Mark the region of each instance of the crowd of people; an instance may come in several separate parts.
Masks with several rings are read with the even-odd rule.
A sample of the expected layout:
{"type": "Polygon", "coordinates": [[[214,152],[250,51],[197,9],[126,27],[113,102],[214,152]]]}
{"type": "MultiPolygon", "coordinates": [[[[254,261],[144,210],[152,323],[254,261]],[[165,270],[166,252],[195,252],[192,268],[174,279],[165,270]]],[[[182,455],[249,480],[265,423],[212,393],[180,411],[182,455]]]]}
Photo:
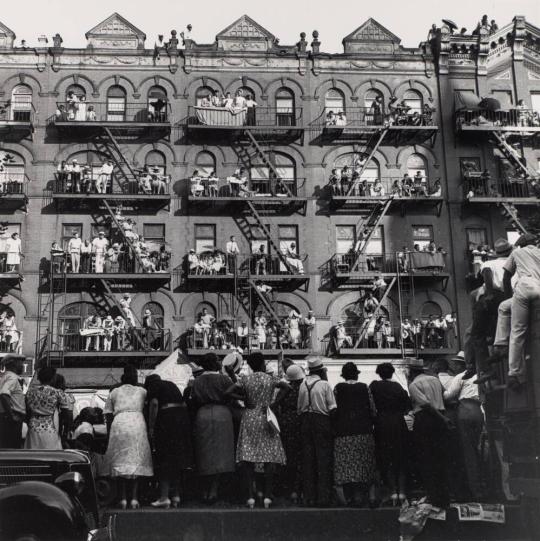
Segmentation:
{"type": "Polygon", "coordinates": [[[500,109],[494,110],[478,108],[473,110],[466,110],[458,111],[457,118],[458,125],[472,126],[515,127],[540,127],[540,113],[528,107],[525,103],[523,99],[519,99],[516,106],[505,109],[500,109]]]}
{"type": "Polygon", "coordinates": [[[22,347],[22,332],[17,329],[15,314],[11,311],[4,310],[0,312],[0,352],[19,352],[22,347]]]}
{"type": "Polygon", "coordinates": [[[245,113],[245,117],[244,124],[250,126],[256,126],[256,109],[258,106],[252,94],[248,92],[245,93],[243,89],[237,89],[233,98],[230,92],[222,93],[216,90],[212,93],[205,95],[199,102],[198,107],[205,109],[227,109],[232,115],[236,115],[240,113],[245,113]]]}
{"type": "Polygon", "coordinates": [[[264,350],[291,349],[308,349],[312,351],[317,349],[315,334],[316,319],[311,309],[305,316],[293,309],[279,323],[268,317],[262,309],[256,309],[252,324],[242,320],[237,326],[234,321],[223,320],[219,321],[205,309],[198,315],[190,334],[190,341],[189,346],[196,349],[203,349],[235,351],[246,351],[256,349],[264,350]]]}
{"type": "MultiPolygon", "coordinates": [[[[73,159],[69,162],[64,160],[57,166],[55,191],[61,193],[86,194],[109,194],[114,192],[113,181],[114,164],[112,160],[107,160],[103,162],[100,168],[94,168],[87,165],[80,165],[77,159],[73,159]]],[[[161,173],[160,167],[146,165],[141,169],[135,169],[133,179],[127,181],[125,186],[121,186],[121,193],[128,195],[164,195],[168,193],[168,187],[170,183],[170,177],[161,173]]]]}
{"type": "Polygon", "coordinates": [[[330,110],[326,112],[325,121],[326,127],[344,127],[357,125],[392,126],[429,126],[433,125],[433,115],[435,111],[428,103],[424,104],[421,111],[413,109],[405,100],[399,101],[398,97],[392,96],[386,109],[382,96],[377,96],[372,102],[369,108],[364,108],[357,110],[353,109],[349,113],[349,119],[345,110],[336,111],[330,110]]]}
{"type": "Polygon", "coordinates": [[[52,366],[41,368],[25,395],[21,384],[22,358],[9,356],[2,361],[6,369],[0,376],[0,448],[19,448],[23,445],[22,430],[23,420],[29,425],[23,447],[30,449],[80,448],[97,454],[98,419],[105,416],[107,431],[106,451],[101,458],[105,473],[118,482],[119,507],[139,508],[139,483],[154,477],[158,485],[148,490],[152,507],[169,508],[191,498],[211,504],[219,500],[267,508],[274,503],[319,506],[398,505],[409,497],[424,494],[432,505],[444,508],[453,500],[478,501],[484,494],[478,448],[483,421],[474,366],[461,354],[450,362],[441,359],[428,366],[417,359],[408,360],[408,385],[397,381],[392,363],[381,363],[376,370],[378,377],[369,385],[358,381],[359,369],[350,361],[341,368],[342,382],[331,388],[322,358],[308,358],[306,373],[303,367],[287,359],[281,361],[278,375],[259,352],[250,353],[246,364],[240,354],[220,361],[212,351],[191,366],[192,378],[183,390],[156,374],[147,376],[143,387],[138,382],[138,371],[130,365],[125,368],[120,383],[112,386],[103,411],[85,407],[73,420],[74,401],[65,390],[65,382],[52,366]],[[151,502],[152,491],[158,498],[151,502]]]}

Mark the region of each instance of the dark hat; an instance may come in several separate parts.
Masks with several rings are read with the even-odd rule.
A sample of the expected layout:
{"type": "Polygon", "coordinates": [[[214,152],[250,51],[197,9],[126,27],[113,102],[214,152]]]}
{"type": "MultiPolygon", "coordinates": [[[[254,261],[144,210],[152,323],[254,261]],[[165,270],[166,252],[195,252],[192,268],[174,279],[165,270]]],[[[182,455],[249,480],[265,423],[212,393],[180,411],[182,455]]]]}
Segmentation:
{"type": "Polygon", "coordinates": [[[495,241],[494,245],[495,253],[500,256],[504,256],[509,255],[513,248],[511,244],[509,243],[507,239],[501,238],[500,238],[495,241]]]}
{"type": "Polygon", "coordinates": [[[425,371],[427,368],[423,360],[424,359],[414,358],[405,358],[405,362],[406,362],[408,368],[417,370],[421,371],[425,371]]]}
{"type": "Polygon", "coordinates": [[[515,244],[516,247],[522,247],[533,244],[536,244],[538,239],[537,239],[536,235],[535,235],[531,233],[523,233],[518,239],[515,244]]]}

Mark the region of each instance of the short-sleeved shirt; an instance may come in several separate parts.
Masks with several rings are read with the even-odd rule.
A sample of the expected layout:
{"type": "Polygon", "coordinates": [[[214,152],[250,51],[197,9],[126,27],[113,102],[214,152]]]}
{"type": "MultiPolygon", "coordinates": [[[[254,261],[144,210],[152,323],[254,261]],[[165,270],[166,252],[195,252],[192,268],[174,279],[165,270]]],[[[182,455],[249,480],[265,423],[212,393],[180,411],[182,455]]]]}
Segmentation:
{"type": "Polygon", "coordinates": [[[472,399],[479,400],[479,391],[476,376],[467,379],[463,379],[467,372],[464,371],[453,378],[446,390],[443,397],[447,400],[455,399],[459,400],[468,399],[472,399]]]}
{"type": "Polygon", "coordinates": [[[414,412],[420,411],[424,405],[429,405],[438,410],[441,411],[445,410],[443,396],[444,388],[440,380],[436,377],[425,374],[421,374],[415,378],[413,382],[409,386],[409,390],[414,412]]]}
{"type": "Polygon", "coordinates": [[[54,388],[48,385],[43,385],[32,385],[29,389],[26,395],[26,400],[27,408],[32,416],[53,416],[56,411],[62,409],[69,409],[69,405],[67,397],[64,391],[54,388]]]}
{"type": "Polygon", "coordinates": [[[319,376],[310,375],[306,377],[300,387],[298,401],[298,413],[316,413],[328,416],[331,410],[337,407],[334,394],[330,385],[327,381],[322,380],[319,376]]]}
{"type": "Polygon", "coordinates": [[[519,279],[526,277],[530,277],[540,281],[540,248],[530,245],[513,251],[508,258],[503,268],[512,274],[517,273],[519,279]]]}
{"type": "Polygon", "coordinates": [[[491,269],[493,280],[493,284],[494,288],[503,291],[503,284],[504,268],[507,258],[498,258],[481,263],[480,271],[482,271],[487,268],[491,269]]]}
{"type": "MultiPolygon", "coordinates": [[[[26,414],[25,398],[23,392],[23,390],[18,377],[14,372],[6,370],[0,377],[0,394],[9,396],[12,413],[14,413],[22,419],[26,414]]],[[[0,410],[3,408],[0,402],[0,410]]]]}

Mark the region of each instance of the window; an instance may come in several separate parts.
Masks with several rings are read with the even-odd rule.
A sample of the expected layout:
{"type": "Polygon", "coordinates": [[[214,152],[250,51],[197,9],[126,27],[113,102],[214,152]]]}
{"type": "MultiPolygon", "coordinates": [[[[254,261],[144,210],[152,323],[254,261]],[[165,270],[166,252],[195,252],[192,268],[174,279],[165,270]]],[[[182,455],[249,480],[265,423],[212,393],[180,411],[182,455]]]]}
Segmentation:
{"type": "Polygon", "coordinates": [[[427,301],[422,305],[421,314],[421,319],[427,319],[432,316],[439,317],[442,315],[442,311],[441,307],[436,303],[431,301],[427,301]]]}
{"type": "Polygon", "coordinates": [[[331,112],[336,113],[345,111],[344,102],[344,97],[342,92],[337,89],[333,88],[328,90],[325,96],[325,115],[331,112]]]}
{"type": "Polygon", "coordinates": [[[249,94],[256,102],[256,95],[254,91],[251,87],[245,86],[243,86],[238,89],[237,89],[233,95],[233,98],[238,90],[241,90],[243,94],[244,98],[248,99],[247,98],[249,94]]]}
{"type": "Polygon", "coordinates": [[[508,242],[513,245],[517,242],[522,233],[518,230],[514,230],[508,229],[510,230],[506,230],[506,234],[508,242]]]}
{"type": "Polygon", "coordinates": [[[385,251],[384,240],[384,233],[383,226],[379,226],[373,233],[369,242],[368,243],[364,252],[365,254],[380,255],[384,255],[385,251]]]}
{"type": "Polygon", "coordinates": [[[165,89],[160,86],[154,86],[149,89],[148,96],[148,111],[152,120],[162,122],[166,121],[168,112],[167,107],[167,95],[165,89]]]}
{"type": "Polygon", "coordinates": [[[95,237],[97,237],[100,231],[103,231],[105,234],[105,238],[107,238],[111,243],[111,226],[109,225],[97,224],[93,223],[95,224],[91,224],[91,230],[90,239],[88,240],[92,241],[95,237]]]}
{"type": "MultiPolygon", "coordinates": [[[[258,226],[253,225],[250,229],[250,244],[252,253],[256,253],[260,248],[260,246],[264,246],[265,251],[268,255],[269,251],[269,243],[267,238],[263,230],[258,226]]],[[[268,224],[264,224],[268,231],[270,227],[268,224]]]]}
{"type": "Polygon", "coordinates": [[[31,122],[32,98],[32,91],[29,86],[20,84],[14,87],[12,91],[11,102],[11,120],[18,122],[31,122]]]}
{"type": "Polygon", "coordinates": [[[6,180],[7,181],[23,183],[24,181],[25,169],[25,165],[22,157],[9,151],[0,150],[0,181],[6,180]]]}
{"type": "Polygon", "coordinates": [[[427,247],[430,242],[434,240],[433,233],[433,227],[430,225],[413,225],[412,228],[412,234],[413,246],[418,244],[421,250],[427,247]]]}
{"type": "Polygon", "coordinates": [[[279,249],[283,252],[290,248],[292,243],[295,243],[296,247],[296,252],[299,253],[298,236],[298,230],[297,226],[293,225],[294,226],[279,226],[279,231],[278,235],[279,241],[279,249]]]}
{"type": "MultiPolygon", "coordinates": [[[[373,183],[376,179],[380,178],[380,167],[378,161],[373,158],[364,169],[361,177],[362,181],[367,179],[368,183],[373,183]]],[[[334,163],[334,168],[341,169],[347,165],[350,169],[354,169],[355,161],[360,159],[360,155],[355,153],[348,153],[337,157],[334,163]]]]}
{"type": "Polygon", "coordinates": [[[120,86],[113,86],[109,88],[107,95],[107,121],[116,121],[121,122],[126,120],[126,92],[124,88],[120,86]]]}
{"type": "Polygon", "coordinates": [[[90,316],[96,315],[102,318],[106,317],[107,313],[99,306],[91,303],[83,302],[75,302],[67,305],[61,308],[58,315],[58,331],[59,335],[63,335],[67,334],[72,335],[79,335],[79,332],[83,325],[85,319],[90,316]]]}
{"type": "Polygon", "coordinates": [[[0,226],[0,253],[5,253],[6,249],[5,242],[10,238],[13,233],[17,233],[20,235],[21,228],[20,224],[10,224],[2,223],[0,226]]]}
{"type": "Polygon", "coordinates": [[[196,106],[201,106],[201,103],[203,99],[207,98],[211,98],[214,93],[214,89],[208,86],[203,86],[198,89],[196,93],[196,106]]]}
{"type": "Polygon", "coordinates": [[[403,96],[403,102],[410,108],[409,113],[419,112],[421,115],[423,107],[423,102],[422,95],[418,92],[414,90],[407,90],[403,96]]]}
{"type": "Polygon", "coordinates": [[[66,101],[69,94],[72,93],[80,99],[82,97],[86,97],[86,91],[82,86],[75,84],[71,84],[66,90],[66,101]]]}
{"type": "Polygon", "coordinates": [[[348,253],[351,249],[355,247],[356,241],[356,227],[348,225],[337,225],[336,228],[336,254],[344,254],[348,253]]]}
{"type": "Polygon", "coordinates": [[[532,110],[536,111],[539,115],[540,113],[540,92],[531,92],[531,104],[532,110]]]}
{"type": "Polygon", "coordinates": [[[512,92],[508,90],[492,90],[492,96],[499,101],[501,105],[501,109],[508,110],[512,108],[513,104],[512,96],[512,92]]]}
{"type": "Polygon", "coordinates": [[[279,88],[276,94],[276,117],[278,126],[295,126],[295,118],[294,95],[288,88],[279,88]]]}
{"type": "Polygon", "coordinates": [[[82,239],[82,234],[83,228],[82,224],[78,223],[79,224],[62,224],[62,234],[60,244],[63,250],[67,250],[68,243],[73,236],[76,231],[82,239]]]}
{"type": "Polygon", "coordinates": [[[466,230],[467,246],[475,248],[479,246],[488,244],[487,233],[486,229],[482,228],[468,228],[466,230]]]}
{"type": "Polygon", "coordinates": [[[67,163],[71,163],[73,159],[77,159],[81,169],[88,167],[91,173],[91,178],[95,180],[98,178],[102,165],[109,157],[93,152],[84,152],[82,153],[77,153],[69,156],[66,161],[67,163]]]}
{"type": "Polygon", "coordinates": [[[425,159],[421,155],[417,154],[412,154],[407,161],[407,173],[412,177],[416,176],[419,171],[421,175],[423,184],[427,181],[427,171],[425,159]]]}
{"type": "Polygon", "coordinates": [[[150,310],[154,318],[155,323],[157,324],[159,328],[164,328],[164,312],[163,308],[159,303],[155,302],[148,302],[143,306],[141,314],[141,322],[143,318],[146,310],[150,310]]]}
{"type": "Polygon", "coordinates": [[[470,173],[477,173],[481,172],[481,165],[480,158],[476,157],[459,157],[462,176],[465,176],[470,173]]]}
{"type": "Polygon", "coordinates": [[[162,175],[166,174],[166,158],[162,152],[153,150],[147,153],[145,160],[145,165],[153,168],[157,168],[162,175]]]}
{"type": "MultiPolygon", "coordinates": [[[[284,154],[271,152],[267,154],[267,158],[272,164],[276,170],[279,177],[286,182],[294,196],[295,192],[296,167],[295,162],[291,157],[284,154]]],[[[259,193],[270,193],[271,191],[269,184],[270,172],[270,168],[265,165],[253,165],[250,169],[251,188],[259,193]]]]}
{"type": "MultiPolygon", "coordinates": [[[[373,89],[369,89],[366,93],[364,97],[364,106],[368,112],[376,98],[378,97],[383,98],[383,96],[381,92],[377,90],[373,89]]],[[[384,106],[382,102],[381,107],[384,110],[384,106]]]]}
{"type": "Polygon", "coordinates": [[[146,242],[149,252],[159,251],[160,247],[165,244],[165,224],[143,224],[143,236],[146,242]]]}
{"type": "Polygon", "coordinates": [[[202,252],[215,250],[216,242],[216,226],[212,224],[196,224],[195,227],[195,250],[197,254],[202,252]]]}
{"type": "Polygon", "coordinates": [[[195,162],[195,169],[198,169],[199,176],[204,177],[209,177],[211,173],[216,171],[216,161],[214,156],[211,152],[203,151],[197,155],[195,162]]]}

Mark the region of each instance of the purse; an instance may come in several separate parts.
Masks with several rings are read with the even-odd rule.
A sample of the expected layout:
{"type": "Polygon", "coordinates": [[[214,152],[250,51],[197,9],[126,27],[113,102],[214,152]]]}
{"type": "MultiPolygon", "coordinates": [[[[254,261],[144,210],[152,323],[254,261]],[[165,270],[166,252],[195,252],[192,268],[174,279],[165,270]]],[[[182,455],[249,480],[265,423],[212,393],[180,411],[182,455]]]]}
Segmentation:
{"type": "Polygon", "coordinates": [[[273,435],[277,435],[281,432],[277,418],[275,414],[270,407],[267,407],[267,411],[266,413],[267,419],[267,423],[269,430],[273,435]]]}

